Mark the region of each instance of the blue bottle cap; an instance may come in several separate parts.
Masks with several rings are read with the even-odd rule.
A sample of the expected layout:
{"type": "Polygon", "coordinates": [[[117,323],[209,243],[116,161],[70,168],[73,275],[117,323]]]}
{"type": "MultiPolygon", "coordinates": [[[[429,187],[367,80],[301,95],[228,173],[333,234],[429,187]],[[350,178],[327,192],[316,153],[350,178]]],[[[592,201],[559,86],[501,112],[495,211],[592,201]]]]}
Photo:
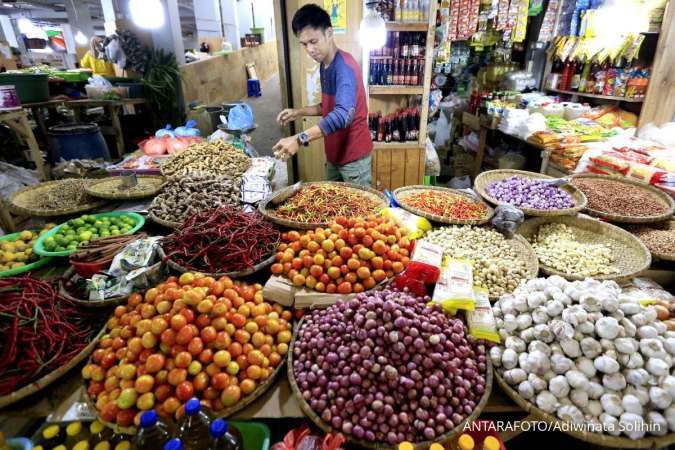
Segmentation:
{"type": "Polygon", "coordinates": [[[175,438],[170,440],[165,444],[163,449],[166,450],[183,450],[183,445],[181,440],[177,438],[175,438]]]}
{"type": "Polygon", "coordinates": [[[157,421],[157,415],[155,411],[153,410],[150,410],[146,411],[141,415],[140,424],[142,428],[148,428],[153,426],[156,425],[157,421]]]}
{"type": "Polygon", "coordinates": [[[228,431],[229,425],[227,421],[223,419],[215,419],[211,424],[210,429],[210,433],[212,437],[217,438],[221,438],[228,431]]]}
{"type": "Polygon", "coordinates": [[[185,405],[185,413],[188,415],[192,415],[200,411],[200,405],[201,407],[199,400],[196,398],[191,398],[185,405]]]}

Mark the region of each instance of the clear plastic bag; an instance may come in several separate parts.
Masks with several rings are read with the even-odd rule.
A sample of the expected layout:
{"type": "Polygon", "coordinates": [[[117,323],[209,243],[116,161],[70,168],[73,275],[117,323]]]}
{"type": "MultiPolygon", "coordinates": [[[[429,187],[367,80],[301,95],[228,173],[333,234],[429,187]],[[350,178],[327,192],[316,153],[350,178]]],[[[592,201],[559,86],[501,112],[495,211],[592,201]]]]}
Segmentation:
{"type": "Polygon", "coordinates": [[[228,116],[228,128],[232,130],[247,130],[254,127],[254,119],[253,112],[250,106],[244,103],[238,104],[230,109],[228,116]]]}
{"type": "Polygon", "coordinates": [[[309,428],[305,427],[304,428],[291,430],[284,438],[282,442],[277,443],[272,446],[270,450],[340,450],[343,443],[346,442],[346,438],[341,434],[334,434],[328,433],[322,438],[318,436],[310,434],[309,428]]]}
{"type": "Polygon", "coordinates": [[[491,221],[492,225],[508,238],[511,238],[515,233],[518,227],[524,220],[524,213],[519,209],[513,206],[506,204],[501,204],[495,209],[495,214],[491,221]]]}

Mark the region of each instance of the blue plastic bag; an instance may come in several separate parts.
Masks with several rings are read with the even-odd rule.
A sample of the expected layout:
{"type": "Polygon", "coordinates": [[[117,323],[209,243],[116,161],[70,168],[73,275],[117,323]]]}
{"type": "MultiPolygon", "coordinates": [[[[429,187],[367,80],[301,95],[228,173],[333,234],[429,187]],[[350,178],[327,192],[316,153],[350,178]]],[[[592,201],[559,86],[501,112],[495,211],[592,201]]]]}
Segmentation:
{"type": "Polygon", "coordinates": [[[228,117],[228,128],[232,130],[247,130],[254,127],[254,119],[252,110],[248,104],[242,103],[243,104],[238,104],[230,109],[228,117]]]}
{"type": "Polygon", "coordinates": [[[165,128],[157,130],[155,134],[155,137],[159,138],[167,136],[171,138],[175,138],[175,134],[170,124],[166,124],[165,128]]]}
{"type": "Polygon", "coordinates": [[[191,137],[200,136],[200,131],[194,126],[198,123],[193,120],[189,120],[184,126],[176,127],[175,132],[176,136],[191,137]]]}

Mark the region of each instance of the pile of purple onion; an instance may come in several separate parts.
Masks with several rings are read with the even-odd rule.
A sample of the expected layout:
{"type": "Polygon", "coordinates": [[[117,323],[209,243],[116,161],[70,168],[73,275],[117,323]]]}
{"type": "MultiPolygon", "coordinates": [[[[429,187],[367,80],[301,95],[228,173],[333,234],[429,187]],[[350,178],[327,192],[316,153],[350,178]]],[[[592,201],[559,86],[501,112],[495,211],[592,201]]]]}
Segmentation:
{"type": "Polygon", "coordinates": [[[446,316],[440,308],[427,305],[429,298],[419,298],[393,289],[359,294],[356,299],[338,303],[326,309],[316,310],[306,316],[295,341],[293,355],[293,374],[303,397],[318,416],[335,430],[360,440],[393,444],[405,441],[416,442],[432,440],[452,430],[473,412],[485,392],[487,363],[485,345],[467,334],[466,326],[461,320],[446,316]]]}
{"type": "Polygon", "coordinates": [[[545,181],[529,178],[517,176],[513,176],[491,183],[487,188],[488,194],[500,202],[504,202],[517,207],[522,207],[543,210],[550,210],[570,208],[575,206],[573,199],[567,192],[559,187],[545,181]]]}

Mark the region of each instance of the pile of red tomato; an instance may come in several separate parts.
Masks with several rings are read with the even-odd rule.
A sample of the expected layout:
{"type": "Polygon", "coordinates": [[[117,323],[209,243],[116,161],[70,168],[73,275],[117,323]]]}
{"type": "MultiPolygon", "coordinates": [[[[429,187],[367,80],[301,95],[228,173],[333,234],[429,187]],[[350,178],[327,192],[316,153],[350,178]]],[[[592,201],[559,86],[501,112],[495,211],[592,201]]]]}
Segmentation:
{"type": "Polygon", "coordinates": [[[364,219],[339,217],[327,228],[319,228],[305,232],[292,231],[283,234],[276,258],[276,263],[271,266],[272,273],[285,275],[298,287],[303,286],[320,292],[345,294],[362,292],[372,288],[378,283],[404,271],[410,260],[411,243],[395,223],[386,218],[377,216],[369,216],[364,219]]]}
{"type": "Polygon", "coordinates": [[[292,337],[291,312],[264,300],[261,285],[249,285],[224,277],[217,280],[198,273],[183,273],[180,278],[172,277],[141,294],[135,293],[129,297],[127,305],[118,306],[108,322],[108,333],[102,338],[89,363],[81,371],[88,384],[88,393],[94,401],[102,420],[126,427],[138,422],[143,411],[154,408],[164,417],[181,416],[183,404],[196,395],[205,406],[216,412],[235,405],[272,375],[287,353],[292,337]]]}

